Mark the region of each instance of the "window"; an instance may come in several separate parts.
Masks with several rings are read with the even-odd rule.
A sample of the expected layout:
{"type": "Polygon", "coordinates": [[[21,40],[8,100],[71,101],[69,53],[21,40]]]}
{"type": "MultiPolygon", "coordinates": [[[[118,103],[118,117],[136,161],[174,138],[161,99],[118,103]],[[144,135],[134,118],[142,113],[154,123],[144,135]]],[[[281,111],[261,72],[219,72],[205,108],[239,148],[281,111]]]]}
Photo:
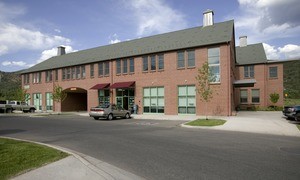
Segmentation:
{"type": "Polygon", "coordinates": [[[148,57],[146,56],[144,57],[143,58],[143,71],[148,71],[148,57]]]}
{"type": "Polygon", "coordinates": [[[134,73],[134,59],[132,58],[129,59],[130,67],[130,73],[134,73]]]}
{"type": "Polygon", "coordinates": [[[188,52],[188,67],[195,67],[195,51],[194,50],[190,50],[186,52],[188,52]]]}
{"type": "Polygon", "coordinates": [[[181,114],[196,114],[196,92],[194,84],[189,86],[178,86],[178,113],[181,114]]]}
{"type": "Polygon", "coordinates": [[[164,55],[162,54],[160,55],[158,55],[158,68],[159,70],[163,70],[164,68],[164,55]]]}
{"type": "Polygon", "coordinates": [[[127,74],[128,70],[128,63],[127,59],[124,59],[123,62],[123,74],[127,74]]]}
{"type": "Polygon", "coordinates": [[[90,67],[90,77],[93,78],[94,76],[94,64],[91,64],[90,67]]]}
{"type": "Polygon", "coordinates": [[[103,68],[103,62],[99,62],[101,63],[98,63],[98,76],[103,76],[104,75],[103,71],[104,73],[103,68]]]}
{"type": "Polygon", "coordinates": [[[155,55],[151,55],[150,57],[151,65],[151,71],[155,71],[156,69],[156,56],[155,55]]]}
{"type": "Polygon", "coordinates": [[[269,78],[277,78],[278,76],[277,70],[277,66],[275,67],[269,67],[269,78]]]}
{"type": "Polygon", "coordinates": [[[85,65],[82,65],[81,68],[81,78],[85,78],[86,76],[85,65]]]}
{"type": "Polygon", "coordinates": [[[41,80],[42,76],[41,78],[42,74],[43,73],[39,72],[37,73],[33,73],[33,78],[32,76],[33,80],[32,78],[33,82],[34,83],[41,83],[41,80]]]}
{"type": "Polygon", "coordinates": [[[101,105],[105,104],[109,104],[110,102],[110,91],[108,90],[98,90],[99,105],[101,106],[101,105]]]}
{"type": "Polygon", "coordinates": [[[71,77],[71,68],[67,68],[67,79],[69,80],[71,77]]]}
{"type": "Polygon", "coordinates": [[[24,74],[23,78],[24,78],[23,82],[25,83],[23,84],[29,84],[30,82],[29,83],[30,79],[30,74],[24,74]]]}
{"type": "Polygon", "coordinates": [[[260,101],[260,93],[259,89],[252,89],[251,91],[252,99],[252,103],[259,103],[260,101]]]}
{"type": "Polygon", "coordinates": [[[81,77],[80,67],[78,65],[76,68],[76,79],[80,79],[81,77]]]}
{"type": "Polygon", "coordinates": [[[248,91],[245,89],[241,90],[240,91],[240,103],[247,103],[248,101],[248,91]]]}
{"type": "Polygon", "coordinates": [[[184,68],[185,66],[184,51],[179,51],[181,52],[177,52],[177,68],[184,68]]]}
{"type": "Polygon", "coordinates": [[[107,62],[109,61],[105,62],[104,66],[105,64],[105,73],[104,71],[105,75],[105,76],[109,76],[109,62],[107,62]]]}
{"type": "Polygon", "coordinates": [[[55,81],[58,81],[58,69],[56,69],[55,72],[55,81]]]}
{"type": "Polygon", "coordinates": [[[53,110],[53,106],[52,93],[46,93],[46,110],[49,111],[49,110],[52,111],[53,110]]]}
{"type": "Polygon", "coordinates": [[[209,49],[208,50],[208,61],[210,72],[211,77],[210,78],[210,82],[212,82],[216,83],[220,82],[220,48],[211,48],[209,49]]]}
{"type": "Polygon", "coordinates": [[[50,70],[45,72],[46,74],[46,78],[45,76],[46,80],[45,78],[46,82],[51,82],[52,80],[52,70],[50,70]]]}
{"type": "Polygon", "coordinates": [[[63,68],[62,71],[62,80],[65,80],[66,78],[66,68],[63,68]]]}
{"type": "Polygon", "coordinates": [[[25,94],[25,103],[28,103],[26,104],[31,105],[30,98],[31,100],[30,94],[26,93],[28,94],[25,94]]]}
{"type": "Polygon", "coordinates": [[[244,66],[244,78],[254,78],[254,66],[252,65],[250,66],[244,66]]]}
{"type": "Polygon", "coordinates": [[[41,111],[42,109],[42,94],[38,93],[34,93],[33,96],[33,104],[35,107],[37,111],[41,111]]]}
{"type": "Polygon", "coordinates": [[[144,88],[143,91],[143,101],[144,113],[164,113],[164,87],[150,87],[148,88],[144,88]]]}
{"type": "Polygon", "coordinates": [[[71,71],[73,72],[71,72],[72,76],[71,74],[72,79],[76,79],[76,68],[74,67],[73,66],[71,71]]]}
{"type": "Polygon", "coordinates": [[[121,74],[121,60],[117,60],[116,63],[116,72],[117,74],[121,74]]]}

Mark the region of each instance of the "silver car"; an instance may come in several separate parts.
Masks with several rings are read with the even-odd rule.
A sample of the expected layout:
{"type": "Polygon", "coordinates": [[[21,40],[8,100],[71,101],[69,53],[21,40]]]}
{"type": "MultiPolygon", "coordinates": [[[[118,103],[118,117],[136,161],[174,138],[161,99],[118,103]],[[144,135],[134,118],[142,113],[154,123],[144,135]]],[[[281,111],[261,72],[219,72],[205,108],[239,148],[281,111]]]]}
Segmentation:
{"type": "Polygon", "coordinates": [[[111,120],[116,117],[120,117],[128,119],[131,115],[130,111],[124,109],[120,107],[118,107],[114,104],[105,104],[98,106],[90,109],[89,116],[95,118],[93,119],[97,120],[100,118],[105,118],[109,120],[111,120]]]}

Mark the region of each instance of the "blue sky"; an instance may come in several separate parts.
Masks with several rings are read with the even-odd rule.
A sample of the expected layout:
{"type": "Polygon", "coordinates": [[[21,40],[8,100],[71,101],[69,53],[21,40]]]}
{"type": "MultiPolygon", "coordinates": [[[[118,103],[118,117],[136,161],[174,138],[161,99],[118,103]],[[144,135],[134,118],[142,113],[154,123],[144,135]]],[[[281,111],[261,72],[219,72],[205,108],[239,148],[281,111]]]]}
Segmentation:
{"type": "Polygon", "coordinates": [[[8,72],[24,69],[49,58],[57,53],[56,47],[61,45],[66,46],[67,52],[71,52],[134,39],[197,26],[202,26],[203,12],[207,9],[212,9],[214,13],[214,22],[220,22],[233,19],[235,20],[236,45],[239,45],[238,36],[248,35],[248,44],[263,42],[268,58],[274,60],[279,60],[300,58],[300,5],[299,0],[197,0],[102,0],[50,0],[0,0],[0,70],[8,72]]]}

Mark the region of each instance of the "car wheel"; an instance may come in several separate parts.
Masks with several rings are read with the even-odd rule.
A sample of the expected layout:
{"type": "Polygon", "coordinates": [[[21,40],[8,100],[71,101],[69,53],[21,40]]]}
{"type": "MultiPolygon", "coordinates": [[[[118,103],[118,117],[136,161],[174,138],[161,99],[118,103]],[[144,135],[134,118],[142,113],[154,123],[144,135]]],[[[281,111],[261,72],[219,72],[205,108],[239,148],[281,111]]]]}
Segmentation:
{"type": "Polygon", "coordinates": [[[35,111],[35,109],[30,109],[30,113],[34,113],[35,111]]]}
{"type": "Polygon", "coordinates": [[[129,119],[130,117],[129,113],[128,112],[125,116],[125,119],[129,119]]]}
{"type": "Polygon", "coordinates": [[[99,120],[99,117],[94,117],[95,120],[99,120]]]}
{"type": "Polygon", "coordinates": [[[108,120],[112,120],[113,118],[113,114],[109,114],[107,118],[108,120]]]}

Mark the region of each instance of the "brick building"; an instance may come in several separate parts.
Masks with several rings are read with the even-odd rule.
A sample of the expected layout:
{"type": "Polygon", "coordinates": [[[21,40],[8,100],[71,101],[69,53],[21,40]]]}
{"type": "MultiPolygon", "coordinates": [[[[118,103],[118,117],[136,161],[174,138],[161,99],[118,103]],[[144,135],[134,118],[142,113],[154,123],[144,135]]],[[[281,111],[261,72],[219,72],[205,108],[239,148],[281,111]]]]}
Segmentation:
{"type": "MultiPolygon", "coordinates": [[[[213,17],[213,12],[209,10],[203,13],[203,26],[118,43],[66,54],[63,47],[58,47],[58,55],[34,66],[22,72],[22,85],[30,98],[29,103],[36,106],[39,111],[87,111],[92,107],[107,102],[114,103],[128,109],[136,103],[139,108],[138,113],[153,113],[170,115],[185,114],[192,114],[201,115],[205,114],[205,103],[201,101],[199,96],[196,92],[197,84],[196,78],[198,70],[204,62],[208,62],[210,68],[216,78],[210,84],[214,92],[213,99],[207,104],[208,114],[213,115],[233,115],[238,105],[249,105],[268,106],[267,95],[279,87],[277,92],[282,94],[281,80],[282,64],[268,63],[262,45],[247,45],[235,48],[234,20],[214,24],[213,17]],[[60,85],[67,94],[67,98],[61,103],[53,102],[51,97],[54,85],[60,85]],[[268,77],[268,71],[272,71],[272,78],[268,77]],[[254,53],[257,60],[252,59],[254,53]],[[249,77],[244,77],[247,73],[249,77]]],[[[282,100],[277,104],[281,105],[282,100]]]]}

